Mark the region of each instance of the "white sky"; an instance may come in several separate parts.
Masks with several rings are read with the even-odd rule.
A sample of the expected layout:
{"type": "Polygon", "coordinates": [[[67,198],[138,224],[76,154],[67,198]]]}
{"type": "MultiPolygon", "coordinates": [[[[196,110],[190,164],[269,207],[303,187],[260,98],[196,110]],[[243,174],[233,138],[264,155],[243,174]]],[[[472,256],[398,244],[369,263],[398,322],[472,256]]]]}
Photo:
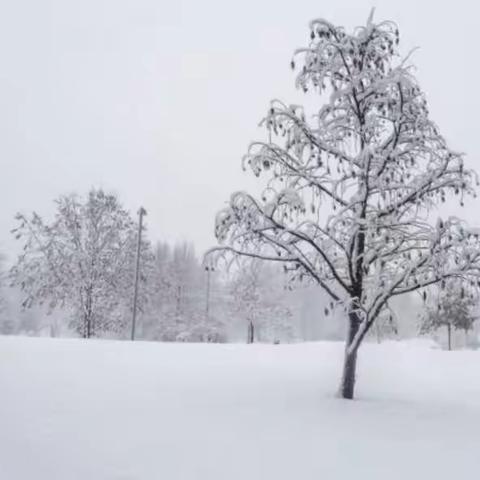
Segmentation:
{"type": "MultiPolygon", "coordinates": [[[[135,212],[140,204],[147,208],[150,239],[190,239],[200,252],[214,243],[213,217],[232,191],[253,185],[253,180],[240,169],[240,160],[251,140],[264,137],[257,125],[272,98],[297,102],[301,97],[295,90],[289,64],[293,50],[308,43],[308,21],[319,16],[349,27],[365,23],[373,2],[361,0],[231,1],[100,0],[2,0],[0,10],[0,251],[12,255],[17,248],[10,234],[14,213],[34,210],[47,217],[53,213],[53,198],[74,191],[84,194],[92,185],[116,192],[125,206],[135,212]]],[[[421,46],[414,58],[420,80],[429,100],[432,116],[454,148],[467,153],[467,165],[477,166],[480,149],[477,114],[480,110],[479,81],[479,9],[475,1],[376,0],[376,19],[392,19],[400,25],[402,51],[421,46]]],[[[460,213],[473,223],[480,224],[479,202],[470,202],[460,213]]]]}

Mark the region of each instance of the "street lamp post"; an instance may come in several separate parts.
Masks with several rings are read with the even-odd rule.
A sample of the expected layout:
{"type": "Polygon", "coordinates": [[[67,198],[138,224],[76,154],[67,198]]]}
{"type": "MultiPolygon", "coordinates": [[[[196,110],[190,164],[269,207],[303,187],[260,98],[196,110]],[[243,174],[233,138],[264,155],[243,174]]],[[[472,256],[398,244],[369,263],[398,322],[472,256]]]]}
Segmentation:
{"type": "Polygon", "coordinates": [[[207,278],[206,299],[206,321],[210,320],[209,319],[210,299],[210,275],[213,270],[214,272],[214,267],[210,266],[206,266],[205,269],[207,274],[207,278]]]}
{"type": "Polygon", "coordinates": [[[139,218],[139,224],[137,241],[136,262],[135,273],[134,288],[133,307],[132,318],[131,341],[135,340],[136,317],[137,307],[138,293],[139,273],[140,267],[141,245],[142,225],[143,221],[143,217],[147,214],[146,210],[141,206],[138,212],[139,218]]]}

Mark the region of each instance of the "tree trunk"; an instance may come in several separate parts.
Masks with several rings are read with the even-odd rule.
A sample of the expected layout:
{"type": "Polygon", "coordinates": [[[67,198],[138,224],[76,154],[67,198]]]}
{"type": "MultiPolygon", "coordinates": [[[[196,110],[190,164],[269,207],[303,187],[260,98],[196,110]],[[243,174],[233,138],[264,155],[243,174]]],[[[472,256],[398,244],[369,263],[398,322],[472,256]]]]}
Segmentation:
{"type": "Polygon", "coordinates": [[[349,313],[349,322],[347,338],[345,349],[345,353],[343,371],[339,392],[339,397],[346,399],[354,399],[354,391],[356,376],[357,353],[358,347],[350,352],[349,348],[353,341],[359,329],[360,321],[356,313],[349,313]]]}
{"type": "Polygon", "coordinates": [[[90,286],[89,288],[85,288],[85,293],[86,297],[85,299],[86,305],[85,303],[84,320],[84,338],[89,338],[93,336],[93,331],[92,299],[92,287],[90,286]]]}
{"type": "Polygon", "coordinates": [[[91,316],[90,316],[86,314],[84,316],[84,333],[83,337],[86,338],[90,338],[92,335],[92,327],[91,316]]]}
{"type": "Polygon", "coordinates": [[[447,324],[448,340],[448,350],[451,351],[451,325],[449,324],[447,324]]]}
{"type": "Polygon", "coordinates": [[[254,326],[252,321],[249,321],[247,333],[247,343],[250,344],[254,343],[254,326]]]}

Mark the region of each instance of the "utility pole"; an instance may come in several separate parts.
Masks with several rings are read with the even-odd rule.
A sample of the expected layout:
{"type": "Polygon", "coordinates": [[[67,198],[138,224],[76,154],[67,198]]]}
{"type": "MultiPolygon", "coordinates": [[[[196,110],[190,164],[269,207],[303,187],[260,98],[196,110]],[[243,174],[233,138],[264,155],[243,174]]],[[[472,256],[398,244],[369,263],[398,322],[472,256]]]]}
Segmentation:
{"type": "Polygon", "coordinates": [[[138,288],[139,274],[140,266],[141,244],[142,226],[143,220],[143,216],[147,214],[146,210],[141,206],[138,212],[139,218],[139,223],[137,243],[136,262],[135,273],[134,288],[133,307],[132,320],[131,341],[135,340],[136,314],[137,310],[138,288]]]}
{"type": "Polygon", "coordinates": [[[210,294],[210,275],[213,270],[214,272],[214,267],[210,266],[206,266],[205,269],[207,273],[207,278],[206,299],[206,321],[210,320],[209,319],[209,314],[210,294]]]}

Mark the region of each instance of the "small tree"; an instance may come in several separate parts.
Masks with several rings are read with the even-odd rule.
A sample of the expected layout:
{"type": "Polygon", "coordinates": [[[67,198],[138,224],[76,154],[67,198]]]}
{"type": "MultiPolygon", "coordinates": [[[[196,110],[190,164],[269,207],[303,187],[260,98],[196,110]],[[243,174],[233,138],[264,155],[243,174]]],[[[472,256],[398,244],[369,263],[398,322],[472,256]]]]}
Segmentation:
{"type": "Polygon", "coordinates": [[[452,330],[463,330],[467,336],[477,318],[475,311],[479,307],[475,297],[471,292],[466,291],[466,287],[451,282],[447,287],[444,283],[437,293],[426,305],[422,320],[420,332],[422,334],[430,333],[444,327],[447,329],[447,340],[448,350],[452,350],[452,330]]]}
{"type": "MultiPolygon", "coordinates": [[[[10,272],[12,283],[20,286],[25,294],[23,305],[29,307],[36,303],[48,305],[49,309],[64,308],[70,310],[72,325],[79,334],[86,338],[108,331],[121,332],[130,320],[131,307],[136,244],[136,227],[129,214],[122,207],[115,196],[105,193],[101,190],[91,190],[85,201],[75,195],[62,196],[56,202],[56,212],[54,221],[48,225],[36,212],[29,216],[17,214],[18,227],[13,230],[16,238],[24,242],[23,252],[10,272]]],[[[149,261],[150,255],[146,241],[142,249],[143,267],[149,261]]]]}
{"type": "Polygon", "coordinates": [[[230,289],[236,316],[241,316],[246,323],[247,343],[253,343],[258,340],[265,341],[271,341],[290,340],[294,337],[292,323],[293,313],[285,301],[285,291],[282,284],[281,272],[264,262],[254,259],[249,259],[237,263],[237,267],[230,282],[230,289]]]}
{"type": "MultiPolygon", "coordinates": [[[[185,242],[175,244],[171,247],[165,243],[158,243],[155,249],[153,273],[151,279],[151,287],[152,295],[146,318],[146,335],[150,337],[165,341],[225,342],[224,325],[216,317],[214,311],[207,314],[206,307],[207,293],[206,289],[207,277],[195,254],[193,246],[185,242]]],[[[211,289],[213,293],[216,278],[211,274],[211,289]]]]}
{"type": "Polygon", "coordinates": [[[260,285],[260,278],[261,266],[259,261],[251,261],[249,262],[242,262],[239,266],[230,285],[231,290],[236,312],[243,316],[246,322],[247,329],[246,342],[250,344],[255,342],[256,334],[256,327],[257,321],[260,315],[261,306],[260,285]]]}
{"type": "Polygon", "coordinates": [[[451,194],[456,195],[462,205],[466,195],[474,193],[472,183],[477,177],[464,166],[462,156],[451,150],[430,117],[425,97],[407,60],[398,55],[399,31],[393,22],[374,23],[371,15],[366,25],[350,33],[322,19],[311,21],[309,46],[297,50],[290,66],[298,71],[296,85],[305,92],[317,93],[321,104],[310,119],[303,107],[274,100],[262,124],[266,128],[267,140],[252,143],[242,165],[257,175],[266,176],[266,187],[260,199],[242,191],[232,194],[229,205],[216,216],[215,234],[221,245],[209,252],[216,260],[235,254],[283,263],[293,280],[304,278],[320,285],[329,295],[333,306],[340,305],[345,309],[348,325],[343,373],[339,393],[342,398],[353,398],[358,347],[374,323],[389,307],[389,299],[429,286],[449,277],[464,277],[476,282],[480,257],[477,232],[471,231],[456,217],[431,225],[428,213],[451,194]]]}

